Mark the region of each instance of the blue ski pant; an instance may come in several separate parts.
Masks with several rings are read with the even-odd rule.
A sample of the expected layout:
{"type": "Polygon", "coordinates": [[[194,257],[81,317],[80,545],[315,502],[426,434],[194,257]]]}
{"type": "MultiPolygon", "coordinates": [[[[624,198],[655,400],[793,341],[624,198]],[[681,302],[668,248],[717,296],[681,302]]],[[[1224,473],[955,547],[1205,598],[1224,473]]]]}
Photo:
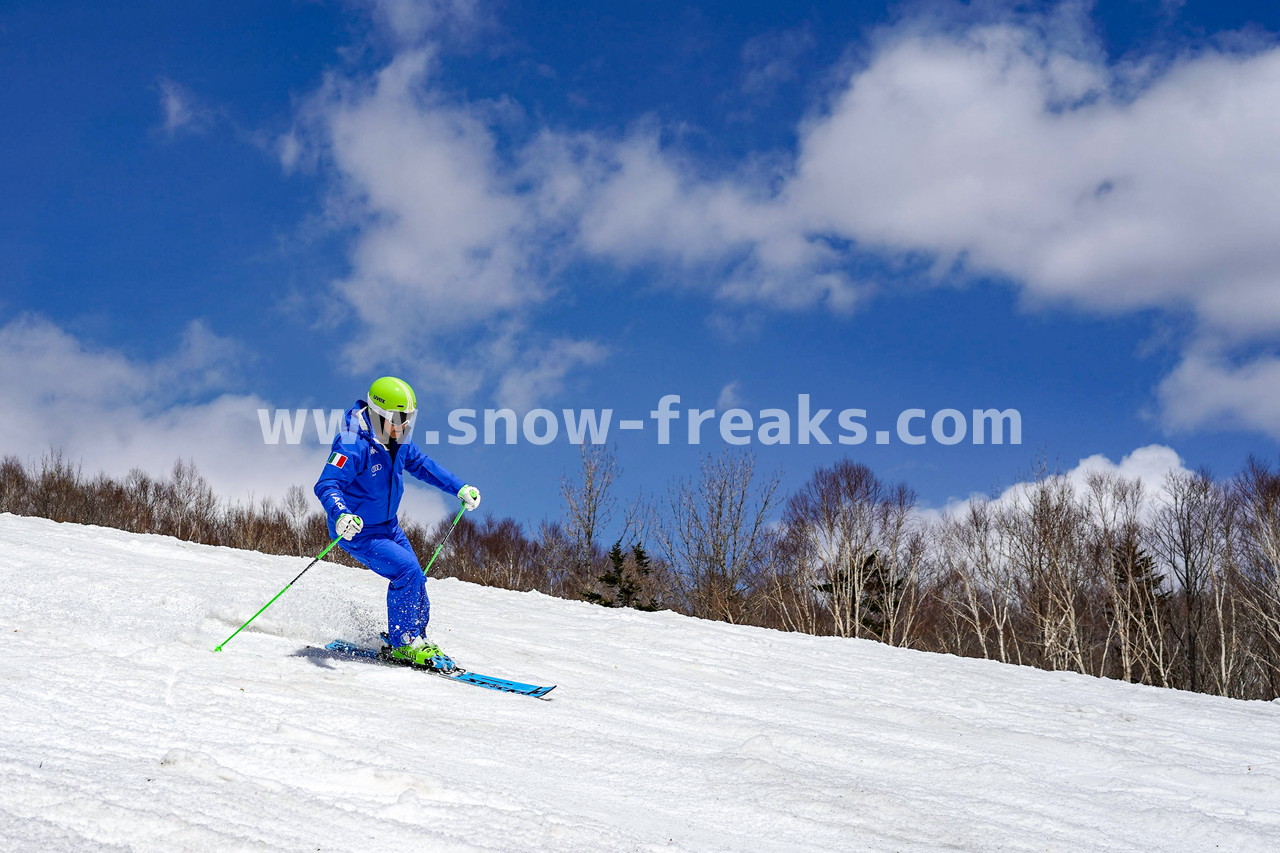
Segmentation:
{"type": "Polygon", "coordinates": [[[368,525],[350,541],[342,540],[340,546],[364,565],[389,581],[387,594],[388,630],[389,642],[393,645],[403,644],[424,633],[430,617],[430,604],[425,585],[425,576],[410,543],[395,519],[384,523],[368,525]]]}

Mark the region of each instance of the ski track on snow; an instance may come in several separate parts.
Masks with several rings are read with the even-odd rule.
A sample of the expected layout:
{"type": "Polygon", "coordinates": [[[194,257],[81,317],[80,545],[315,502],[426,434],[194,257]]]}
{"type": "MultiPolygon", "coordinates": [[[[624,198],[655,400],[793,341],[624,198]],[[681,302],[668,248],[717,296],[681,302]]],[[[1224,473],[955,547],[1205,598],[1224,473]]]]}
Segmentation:
{"type": "Polygon", "coordinates": [[[0,848],[17,850],[366,850],[387,847],[434,850],[891,851],[1268,850],[1280,846],[1280,703],[1242,702],[841,640],[626,611],[443,580],[432,581],[433,635],[461,664],[478,672],[560,687],[545,701],[499,694],[323,651],[333,638],[373,643],[384,616],[384,583],[370,571],[319,564],[220,653],[210,651],[306,565],[301,560],[0,514],[0,848]]]}

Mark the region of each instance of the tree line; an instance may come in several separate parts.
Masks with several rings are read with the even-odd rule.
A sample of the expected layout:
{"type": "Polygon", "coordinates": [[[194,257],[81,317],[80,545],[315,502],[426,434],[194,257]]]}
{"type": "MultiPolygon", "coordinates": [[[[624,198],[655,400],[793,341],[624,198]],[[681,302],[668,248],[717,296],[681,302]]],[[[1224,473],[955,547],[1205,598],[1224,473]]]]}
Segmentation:
{"type": "MultiPolygon", "coordinates": [[[[1254,457],[1229,480],[1175,469],[1155,488],[1106,472],[1074,480],[1043,467],[1029,481],[997,498],[975,499],[948,513],[925,512],[909,486],[884,482],[865,465],[845,459],[817,469],[794,494],[780,495],[778,476],[761,473],[752,454],[734,451],[704,457],[697,473],[674,479],[660,497],[619,506],[615,488],[621,471],[610,448],[583,446],[579,471],[561,481],[562,515],[533,527],[489,514],[460,520],[432,574],[617,607],[673,610],[690,616],[813,634],[861,638],[904,647],[1248,699],[1280,698],[1280,473],[1254,457]]],[[[220,500],[190,462],[179,460],[164,478],[134,470],[122,479],[86,474],[56,452],[28,465],[11,456],[0,461],[0,510],[278,554],[314,555],[328,543],[326,521],[311,493],[295,485],[281,502],[232,503],[220,500]]],[[[403,528],[420,556],[430,553],[448,530],[450,518],[429,527],[409,522],[403,528]]],[[[336,548],[330,560],[357,565],[336,548]]]]}

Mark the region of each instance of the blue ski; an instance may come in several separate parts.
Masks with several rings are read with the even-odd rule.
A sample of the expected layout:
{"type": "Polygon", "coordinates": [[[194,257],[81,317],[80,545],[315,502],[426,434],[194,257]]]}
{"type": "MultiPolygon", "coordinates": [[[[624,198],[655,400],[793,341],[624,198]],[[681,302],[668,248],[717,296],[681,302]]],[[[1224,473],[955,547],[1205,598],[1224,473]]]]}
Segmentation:
{"type": "Polygon", "coordinates": [[[356,645],[346,641],[336,640],[326,645],[327,650],[347,654],[352,656],[369,658],[385,663],[418,669],[445,678],[494,690],[539,698],[544,697],[554,689],[556,685],[544,686],[532,685],[470,672],[459,667],[449,672],[414,666],[408,663],[385,657],[381,651],[356,645]]]}

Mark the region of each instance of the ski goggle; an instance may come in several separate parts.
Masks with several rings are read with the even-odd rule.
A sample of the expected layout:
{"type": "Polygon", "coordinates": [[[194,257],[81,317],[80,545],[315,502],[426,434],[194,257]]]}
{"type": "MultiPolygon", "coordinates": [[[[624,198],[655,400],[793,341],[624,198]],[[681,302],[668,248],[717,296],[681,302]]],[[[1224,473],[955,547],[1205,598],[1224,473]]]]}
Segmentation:
{"type": "Polygon", "coordinates": [[[370,410],[384,419],[389,427],[403,427],[410,426],[413,422],[416,416],[416,410],[410,411],[392,411],[383,409],[370,401],[368,405],[370,410]]]}
{"type": "Polygon", "coordinates": [[[407,425],[413,421],[417,412],[405,412],[395,411],[383,416],[390,426],[399,427],[407,425]]]}

